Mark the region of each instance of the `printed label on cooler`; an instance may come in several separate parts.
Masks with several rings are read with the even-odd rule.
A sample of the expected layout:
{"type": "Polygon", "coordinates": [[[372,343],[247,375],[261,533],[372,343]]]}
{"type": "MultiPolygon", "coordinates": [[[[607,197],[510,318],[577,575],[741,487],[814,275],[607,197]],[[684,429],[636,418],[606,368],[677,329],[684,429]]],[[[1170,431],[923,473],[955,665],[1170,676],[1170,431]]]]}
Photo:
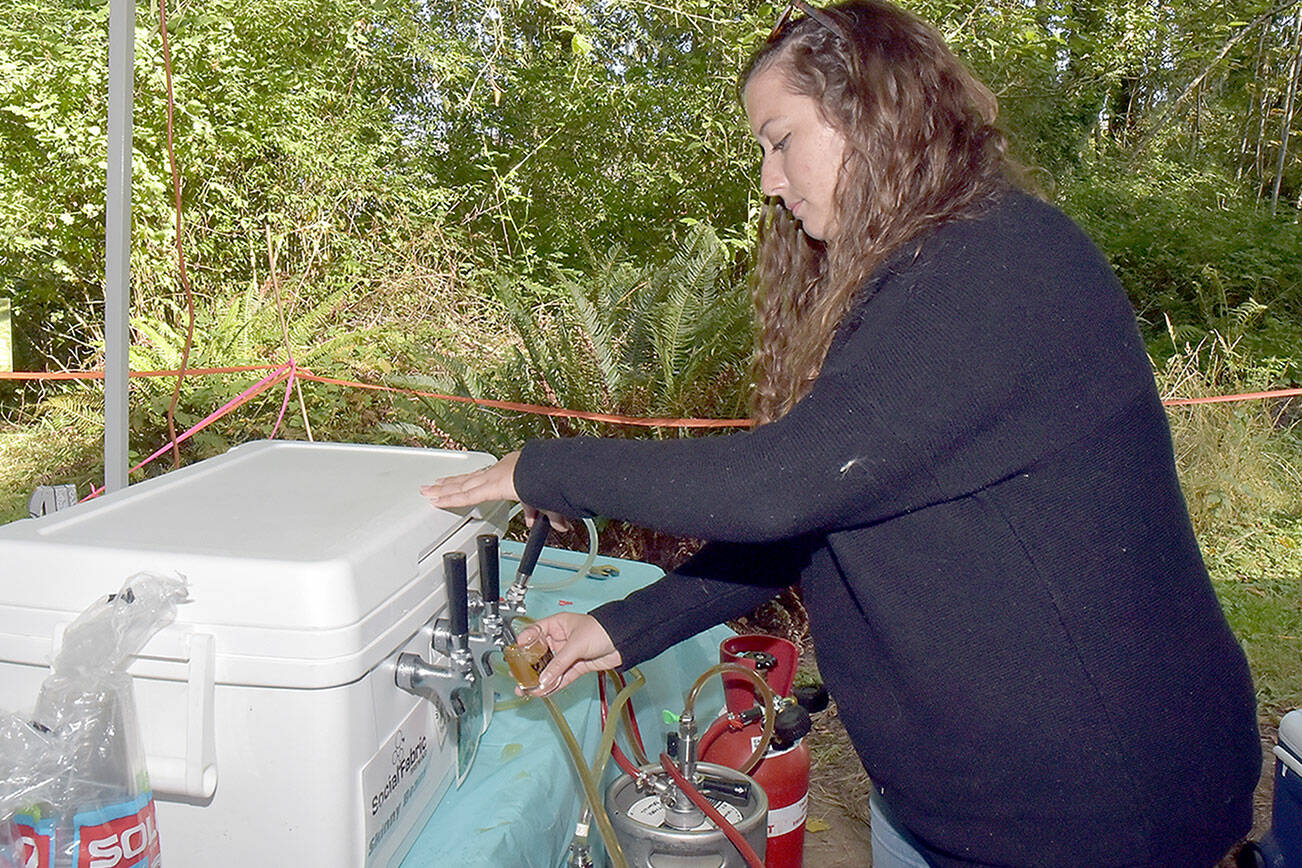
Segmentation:
{"type": "Polygon", "coordinates": [[[115,805],[74,814],[74,836],[75,868],[160,868],[161,856],[152,792],[147,791],[135,799],[115,805]]]}
{"type": "Polygon", "coordinates": [[[12,819],[19,852],[21,868],[53,868],[54,829],[54,820],[49,818],[38,820],[29,815],[17,814],[12,819]]]}
{"type": "Polygon", "coordinates": [[[420,805],[408,805],[430,768],[432,756],[439,749],[434,745],[442,743],[433,704],[421,701],[361,770],[367,864],[408,810],[419,810],[420,805]]]}
{"type": "Polygon", "coordinates": [[[799,829],[806,822],[807,816],[808,793],[792,804],[781,808],[770,809],[766,837],[771,838],[779,837],[799,829]]]}
{"type": "Polygon", "coordinates": [[[434,695],[430,702],[426,703],[429,707],[439,748],[442,749],[446,742],[451,722],[450,715],[440,697],[434,695]]]}
{"type": "MultiPolygon", "coordinates": [[[[648,795],[634,802],[628,809],[627,813],[630,819],[651,827],[659,827],[664,825],[666,808],[658,795],[648,795]]],[[[727,821],[735,826],[743,820],[742,812],[735,806],[722,800],[708,799],[727,821]]],[[[707,819],[691,831],[707,831],[715,828],[714,824],[707,819]]]]}

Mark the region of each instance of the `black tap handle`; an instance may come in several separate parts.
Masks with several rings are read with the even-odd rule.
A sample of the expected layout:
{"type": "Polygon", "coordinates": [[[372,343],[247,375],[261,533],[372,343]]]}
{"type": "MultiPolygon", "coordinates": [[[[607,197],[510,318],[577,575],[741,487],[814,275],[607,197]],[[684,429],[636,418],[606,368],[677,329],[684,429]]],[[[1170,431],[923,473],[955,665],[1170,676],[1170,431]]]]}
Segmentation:
{"type": "Polygon", "coordinates": [[[540,511],[529,531],[517,572],[518,577],[528,577],[532,575],[548,536],[551,526],[548,517],[540,511]]]}
{"type": "Polygon", "coordinates": [[[469,633],[468,616],[466,555],[461,552],[451,552],[443,556],[445,583],[449,613],[450,631],[453,636],[465,636],[469,633]]]}
{"type": "Polygon", "coordinates": [[[480,567],[480,585],[483,598],[490,612],[497,614],[500,595],[500,577],[499,538],[493,534],[484,534],[477,537],[479,563],[480,567]]]}

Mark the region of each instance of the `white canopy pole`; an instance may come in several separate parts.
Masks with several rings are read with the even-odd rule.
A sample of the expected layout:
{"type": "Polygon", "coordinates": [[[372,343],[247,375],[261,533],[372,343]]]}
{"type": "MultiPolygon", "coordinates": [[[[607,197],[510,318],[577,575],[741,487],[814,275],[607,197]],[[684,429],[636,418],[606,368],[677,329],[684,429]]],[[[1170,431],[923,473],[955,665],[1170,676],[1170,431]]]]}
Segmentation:
{"type": "Polygon", "coordinates": [[[132,106],[135,15],[135,0],[110,0],[109,26],[107,131],[108,149],[106,201],[105,364],[104,397],[105,427],[104,444],[105,488],[110,492],[126,487],[128,480],[129,321],[131,212],[132,106]]]}

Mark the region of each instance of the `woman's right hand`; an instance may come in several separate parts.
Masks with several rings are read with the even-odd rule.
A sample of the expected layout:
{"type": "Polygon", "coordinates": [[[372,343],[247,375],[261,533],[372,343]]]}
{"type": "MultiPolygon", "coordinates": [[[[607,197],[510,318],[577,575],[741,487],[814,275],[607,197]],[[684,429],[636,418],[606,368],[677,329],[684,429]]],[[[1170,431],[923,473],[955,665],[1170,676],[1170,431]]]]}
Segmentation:
{"type": "Polygon", "coordinates": [[[518,645],[526,646],[542,638],[553,652],[553,658],[540,675],[539,686],[526,692],[536,696],[546,696],[564,687],[582,675],[591,672],[617,668],[622,662],[621,656],[605,630],[595,618],[586,614],[565,612],[546,617],[528,626],[518,634],[518,645]]]}

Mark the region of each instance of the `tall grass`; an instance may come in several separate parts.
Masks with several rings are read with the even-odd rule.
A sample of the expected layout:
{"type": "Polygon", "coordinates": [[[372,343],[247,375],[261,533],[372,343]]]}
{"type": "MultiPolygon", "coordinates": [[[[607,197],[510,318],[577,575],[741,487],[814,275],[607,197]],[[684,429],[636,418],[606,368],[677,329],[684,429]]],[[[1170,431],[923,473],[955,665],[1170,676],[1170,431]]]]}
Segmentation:
{"type": "Polygon", "coordinates": [[[1302,227],[1291,218],[1273,217],[1259,206],[1254,196],[1222,172],[1211,169],[1190,170],[1152,154],[1139,170],[1112,155],[1083,164],[1061,189],[1060,205],[1096,239],[1121,279],[1151,337],[1159,337],[1167,320],[1174,321],[1181,343],[1157,348],[1159,357],[1182,350],[1185,339],[1197,342],[1216,333],[1238,338],[1243,351],[1255,358],[1277,358],[1286,362],[1282,379],[1302,382],[1302,259],[1302,227]]]}
{"type": "MultiPolygon", "coordinates": [[[[1195,530],[1208,532],[1249,525],[1265,516],[1297,511],[1302,490],[1302,467],[1298,465],[1297,438],[1281,402],[1248,401],[1177,406],[1168,409],[1179,471],[1195,530]]],[[[1155,371],[1165,399],[1186,399],[1267,390],[1277,383],[1282,363],[1251,360],[1240,351],[1238,344],[1215,332],[1195,345],[1187,346],[1170,357],[1155,371]]]]}
{"type": "MultiPolygon", "coordinates": [[[[1212,579],[1230,624],[1249,658],[1265,723],[1274,726],[1284,710],[1302,705],[1302,570],[1302,439],[1288,407],[1280,402],[1257,401],[1172,407],[1168,411],[1182,485],[1212,579]]],[[[1243,353],[1238,343],[1215,333],[1197,344],[1180,348],[1156,371],[1166,398],[1190,398],[1268,389],[1280,374],[1279,362],[1257,362],[1243,353]]]]}
{"type": "Polygon", "coordinates": [[[102,408],[95,403],[78,405],[78,401],[56,396],[55,402],[19,423],[0,423],[0,524],[28,516],[28,499],[37,485],[76,483],[82,496],[87,493],[92,483],[100,478],[102,467],[102,408]],[[96,409],[101,411],[99,419],[93,414],[96,409]]]}

